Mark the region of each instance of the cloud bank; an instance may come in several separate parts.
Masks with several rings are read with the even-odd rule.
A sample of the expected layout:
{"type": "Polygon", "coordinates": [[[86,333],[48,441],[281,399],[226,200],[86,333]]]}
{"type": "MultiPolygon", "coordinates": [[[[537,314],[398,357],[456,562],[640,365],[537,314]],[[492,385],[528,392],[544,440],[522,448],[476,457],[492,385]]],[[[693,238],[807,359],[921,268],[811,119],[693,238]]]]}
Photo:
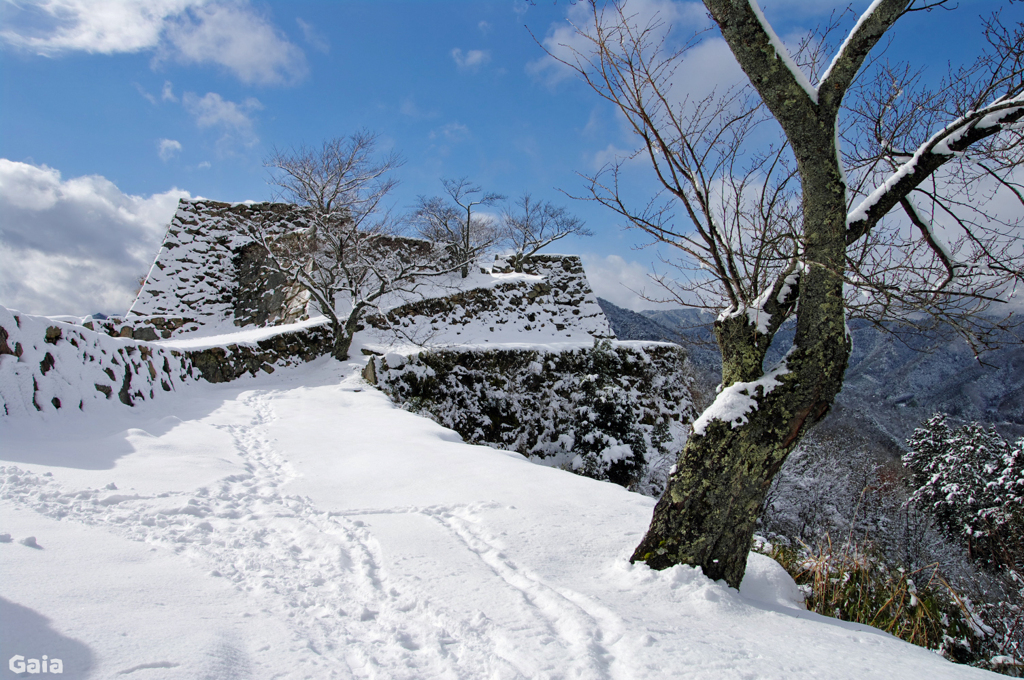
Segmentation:
{"type": "Polygon", "coordinates": [[[651,270],[649,266],[636,261],[627,261],[619,255],[602,256],[588,253],[581,256],[588,280],[595,295],[609,301],[618,306],[635,311],[663,308],[678,308],[678,304],[662,304],[642,298],[644,293],[656,298],[664,297],[664,292],[651,278],[651,270]]]}
{"type": "Polygon", "coordinates": [[[115,184],[100,176],[85,176],[64,180],[58,170],[0,158],[0,304],[29,313],[52,315],[56,314],[125,313],[137,289],[139,276],[147,274],[180,197],[190,197],[187,191],[176,189],[146,197],[124,194],[115,184]]]}
{"type": "Polygon", "coordinates": [[[308,72],[304,53],[275,28],[269,19],[242,0],[215,2],[207,0],[148,0],[144,2],[125,2],[121,0],[41,0],[7,5],[4,14],[4,28],[0,32],[0,41],[40,56],[53,57],[70,52],[82,51],[97,54],[131,53],[152,51],[157,62],[168,59],[187,64],[210,64],[222,67],[247,84],[290,84],[300,79],[308,72]]]}

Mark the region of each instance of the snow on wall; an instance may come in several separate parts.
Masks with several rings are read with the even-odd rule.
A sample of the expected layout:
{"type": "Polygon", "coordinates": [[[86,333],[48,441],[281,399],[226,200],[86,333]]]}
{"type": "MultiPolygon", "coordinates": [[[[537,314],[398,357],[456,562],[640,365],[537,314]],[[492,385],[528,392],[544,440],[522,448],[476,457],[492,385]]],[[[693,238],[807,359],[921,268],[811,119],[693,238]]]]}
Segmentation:
{"type": "MultiPolygon", "coordinates": [[[[0,374],[5,413],[53,411],[73,406],[85,410],[91,402],[115,398],[128,405],[196,379],[219,382],[306,362],[324,354],[330,346],[329,330],[319,318],[291,324],[306,311],[290,310],[297,296],[282,292],[283,283],[261,274],[261,256],[246,226],[259,220],[273,232],[286,233],[303,227],[303,209],[287,204],[232,204],[201,200],[182,200],[144,285],[127,316],[103,320],[33,317],[4,310],[0,332],[0,374]],[[271,334],[250,339],[252,331],[273,325],[271,334]]],[[[430,279],[416,292],[395,293],[377,314],[365,319],[363,345],[400,346],[407,342],[424,347],[460,347],[505,343],[545,347],[614,338],[614,334],[587,281],[580,259],[575,256],[535,255],[526,274],[502,271],[500,261],[490,270],[480,269],[467,278],[430,279]]]]}
{"type": "MultiPolygon", "coordinates": [[[[128,321],[135,317],[192,318],[201,325],[235,321],[240,293],[240,260],[246,247],[254,243],[247,233],[246,223],[265,221],[271,233],[293,231],[303,227],[303,210],[294,205],[266,203],[254,204],[233,204],[202,200],[182,199],[144,284],[128,313],[128,321]]],[[[300,314],[281,315],[281,323],[293,320],[300,314]]],[[[175,334],[180,331],[175,328],[170,331],[175,334]]]]}
{"type": "Polygon", "coordinates": [[[130,405],[139,400],[149,400],[164,392],[176,391],[186,384],[198,380],[199,374],[185,353],[128,339],[116,338],[72,324],[43,317],[22,314],[0,307],[0,397],[4,416],[74,409],[88,411],[103,402],[112,401],[130,405]]]}
{"type": "Polygon", "coordinates": [[[397,306],[385,314],[370,315],[367,323],[380,331],[375,337],[386,344],[389,332],[406,337],[415,344],[426,347],[515,342],[533,344],[557,342],[591,342],[595,339],[613,339],[615,335],[587,280],[580,258],[572,255],[536,255],[533,260],[530,274],[483,272],[466,280],[461,291],[452,294],[428,298],[397,306]]]}
{"type": "MultiPolygon", "coordinates": [[[[304,209],[288,204],[234,204],[182,199],[144,284],[122,324],[107,330],[110,334],[146,340],[186,335],[204,326],[258,326],[288,323],[305,317],[307,297],[282,291],[283,283],[260,273],[260,256],[246,225],[261,221],[270,225],[270,232],[286,233],[304,227],[304,209]]],[[[509,332],[531,342],[559,340],[582,341],[615,337],[588,283],[580,260],[577,256],[534,255],[527,275],[495,271],[477,272],[467,279],[453,279],[443,288],[433,283],[411,300],[394,298],[368,324],[418,336],[429,344],[455,344],[507,340],[509,332]]]]}

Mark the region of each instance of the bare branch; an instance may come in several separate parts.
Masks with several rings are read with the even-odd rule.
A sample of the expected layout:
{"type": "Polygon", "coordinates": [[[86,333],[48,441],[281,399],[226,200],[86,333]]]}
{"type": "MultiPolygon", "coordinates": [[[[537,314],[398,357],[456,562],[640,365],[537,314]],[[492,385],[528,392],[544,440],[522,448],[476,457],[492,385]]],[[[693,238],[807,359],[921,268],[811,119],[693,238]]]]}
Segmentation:
{"type": "Polygon", "coordinates": [[[500,238],[515,250],[511,258],[514,271],[522,272],[529,263],[532,256],[549,245],[570,235],[587,236],[593,235],[581,219],[570,214],[566,208],[553,205],[549,202],[540,202],[533,200],[530,194],[525,192],[516,200],[514,205],[505,207],[502,214],[500,226],[500,238]]]}
{"type": "Polygon", "coordinates": [[[304,213],[305,227],[296,232],[278,233],[266,221],[250,224],[250,233],[268,254],[266,267],[307,290],[321,312],[331,320],[334,335],[333,355],[340,359],[347,358],[349,347],[366,310],[379,304],[390,294],[415,288],[423,277],[445,272],[441,250],[431,241],[403,238],[395,235],[396,220],[381,204],[398,181],[386,175],[402,163],[394,152],[376,160],[373,153],[377,136],[364,131],[351,136],[327,141],[318,149],[302,147],[285,153],[275,149],[265,164],[275,170],[270,182],[280,188],[284,196],[307,207],[304,213]]]}

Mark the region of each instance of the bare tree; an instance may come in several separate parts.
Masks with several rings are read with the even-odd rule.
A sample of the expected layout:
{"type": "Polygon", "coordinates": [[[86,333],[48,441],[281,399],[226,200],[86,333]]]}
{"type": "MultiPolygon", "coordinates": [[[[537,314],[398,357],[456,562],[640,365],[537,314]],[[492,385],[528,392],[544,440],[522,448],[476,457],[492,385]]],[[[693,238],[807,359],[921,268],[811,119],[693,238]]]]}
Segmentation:
{"type": "Polygon", "coordinates": [[[325,141],[319,148],[301,147],[286,151],[274,150],[264,164],[273,171],[270,182],[280,188],[282,197],[304,206],[301,230],[290,232],[275,231],[266,223],[256,222],[251,225],[251,235],[262,245],[267,256],[265,267],[307,290],[321,312],[331,320],[334,339],[331,355],[340,360],[347,359],[351,342],[367,309],[377,304],[388,294],[415,288],[423,277],[441,272],[442,249],[428,241],[398,237],[395,221],[381,203],[398,182],[387,175],[403,163],[396,154],[389,154],[378,160],[373,155],[377,136],[364,130],[348,137],[325,141]]]}
{"type": "Polygon", "coordinates": [[[413,217],[421,236],[431,241],[445,244],[454,260],[460,262],[461,274],[464,279],[468,276],[470,264],[496,242],[498,235],[496,227],[490,218],[473,214],[476,206],[489,206],[505,199],[503,195],[483,192],[481,188],[464,177],[457,179],[441,179],[448,198],[419,196],[413,217]]]}
{"type": "Polygon", "coordinates": [[[566,208],[534,200],[530,194],[524,192],[512,206],[507,206],[503,211],[500,224],[500,239],[512,247],[514,251],[511,260],[514,270],[521,273],[533,255],[554,242],[571,235],[582,236],[589,236],[593,233],[586,228],[583,220],[569,213],[566,208]]]}
{"type": "Polygon", "coordinates": [[[1024,26],[1005,26],[996,15],[985,27],[989,48],[972,67],[954,71],[935,92],[922,87],[911,71],[868,56],[895,22],[913,12],[946,5],[945,0],[878,0],[859,18],[824,70],[828,35],[804,42],[792,56],[753,0],[703,0],[750,84],[693,101],[670,89],[684,54],[699,38],[673,49],[667,26],[658,19],[642,23],[621,4],[593,5],[592,24],[576,29],[586,46],[559,60],[576,70],[597,93],[618,107],[635,134],[662,190],[653,198],[636,202],[624,195],[621,161],[589,178],[589,198],[613,209],[631,226],[676,249],[680,277],[661,281],[682,303],[719,310],[714,330],[722,355],[722,391],[697,421],[654,512],[651,526],[631,558],[659,569],[682,563],[701,566],[707,576],[740,586],[759,508],[771,481],[801,437],[827,414],[842,384],[850,350],[847,316],[928,327],[944,323],[982,349],[1005,322],[991,316],[1024,280],[1020,230],[1024,191],[1021,182],[1024,26]],[[795,319],[796,335],[788,355],[775,367],[764,366],[765,352],[786,319],[795,319]],[[1002,199],[1016,205],[1008,216],[993,207],[1002,199]]]}

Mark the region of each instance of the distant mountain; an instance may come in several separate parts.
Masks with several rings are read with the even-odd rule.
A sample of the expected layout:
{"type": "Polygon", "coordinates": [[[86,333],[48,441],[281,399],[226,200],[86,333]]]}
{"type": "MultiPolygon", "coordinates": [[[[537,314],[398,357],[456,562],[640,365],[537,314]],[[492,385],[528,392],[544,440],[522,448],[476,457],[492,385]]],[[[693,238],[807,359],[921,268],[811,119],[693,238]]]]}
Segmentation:
{"type": "MultiPolygon", "coordinates": [[[[1001,435],[1013,441],[1024,435],[1024,344],[1018,336],[1006,335],[1004,347],[983,354],[979,362],[963,339],[951,338],[929,345],[923,337],[902,335],[898,338],[862,321],[850,321],[853,349],[844,384],[831,413],[816,432],[816,438],[830,438],[854,448],[865,448],[879,454],[897,455],[902,451],[905,439],[932,414],[940,411],[962,421],[976,421],[994,425],[1001,435]]],[[[711,331],[712,315],[695,310],[646,310],[638,313],[625,310],[598,299],[619,339],[664,339],[667,330],[669,339],[684,346],[706,383],[699,391],[712,395],[719,376],[720,356],[711,331]],[[634,317],[643,317],[656,325],[644,326],[634,317]]],[[[783,328],[776,337],[765,363],[778,362],[793,340],[793,328],[783,328]]]]}
{"type": "Polygon", "coordinates": [[[717,382],[720,369],[720,355],[710,327],[715,318],[710,314],[688,309],[633,311],[619,307],[599,297],[598,301],[618,339],[623,340],[649,340],[674,342],[684,347],[695,366],[703,371],[715,374],[712,386],[717,382]]]}
{"type": "Polygon", "coordinates": [[[611,325],[618,339],[623,340],[658,341],[676,342],[678,338],[678,332],[663,325],[653,318],[618,306],[598,296],[598,303],[611,325]]]}

